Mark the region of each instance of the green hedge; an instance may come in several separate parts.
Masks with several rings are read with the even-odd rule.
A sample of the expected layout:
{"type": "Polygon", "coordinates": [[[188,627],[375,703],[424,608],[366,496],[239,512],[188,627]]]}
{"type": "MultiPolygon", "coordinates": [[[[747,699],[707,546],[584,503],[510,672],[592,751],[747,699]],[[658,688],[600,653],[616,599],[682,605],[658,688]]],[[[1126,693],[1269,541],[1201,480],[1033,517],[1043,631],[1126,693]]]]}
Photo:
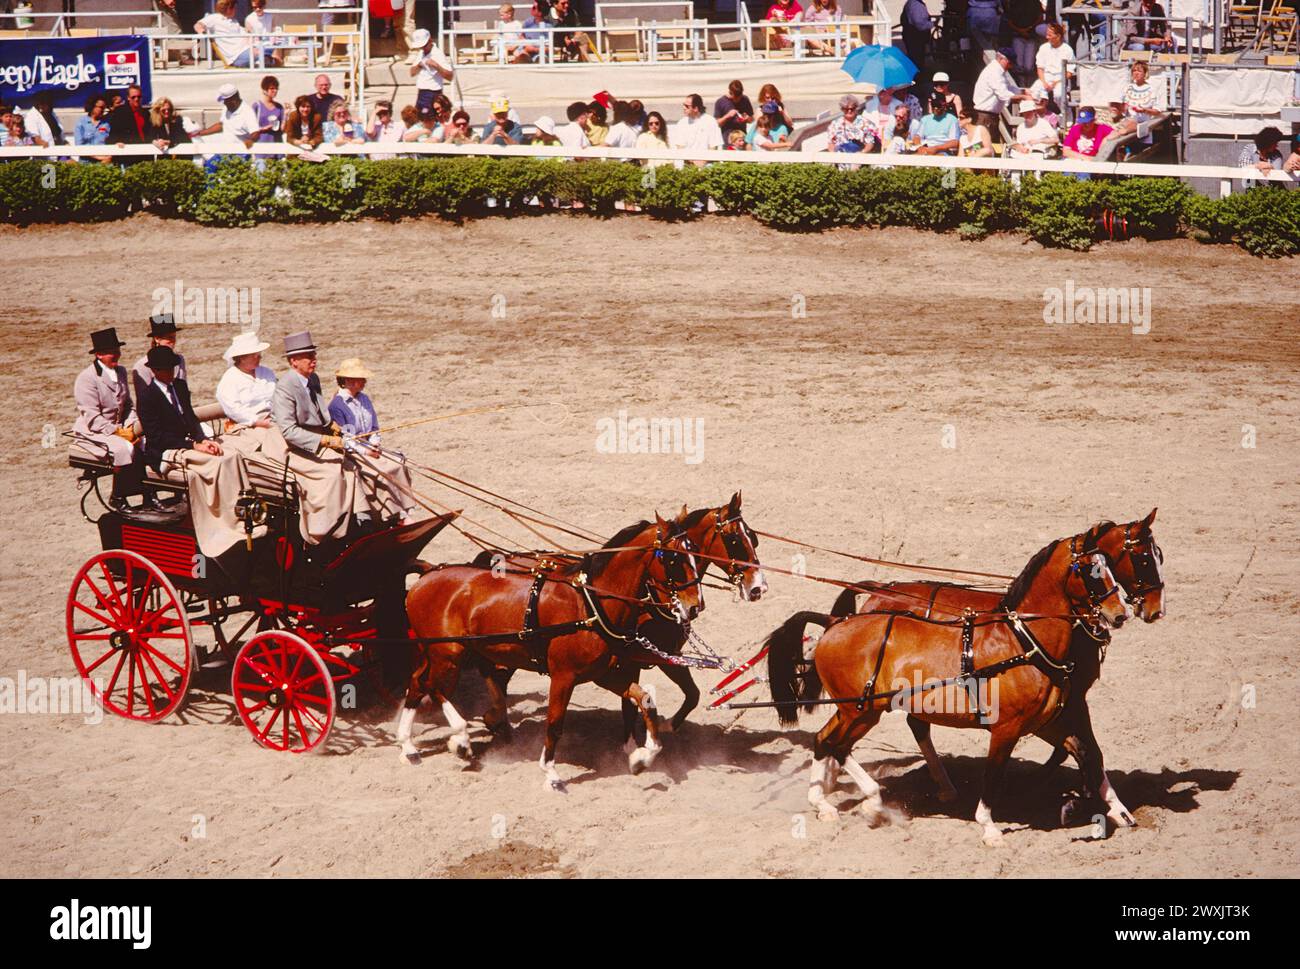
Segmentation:
{"type": "Polygon", "coordinates": [[[643,211],[657,219],[685,220],[702,214],[711,199],[718,212],[750,215],[763,224],[787,231],[815,231],[837,226],[906,226],[979,238],[996,231],[1021,231],[1046,246],[1085,250],[1101,237],[1162,239],[1188,235],[1206,242],[1235,243],[1253,254],[1275,258],[1300,253],[1300,192],[1257,188],[1217,200],[1197,195],[1177,180],[1162,178],[1081,181],[1059,174],[1022,178],[1019,188],[991,174],[909,167],[844,169],[824,165],[729,163],[700,167],[643,169],[630,163],[469,157],[375,161],[343,156],[318,165],[294,159],[256,164],[241,158],[227,158],[211,174],[184,160],[149,161],[126,167],[27,160],[0,163],[0,220],[17,224],[110,220],[141,210],[216,226],[248,226],[267,221],[336,221],[370,217],[390,220],[432,214],[449,220],[534,214],[563,204],[577,213],[608,219],[624,208],[643,211]]]}

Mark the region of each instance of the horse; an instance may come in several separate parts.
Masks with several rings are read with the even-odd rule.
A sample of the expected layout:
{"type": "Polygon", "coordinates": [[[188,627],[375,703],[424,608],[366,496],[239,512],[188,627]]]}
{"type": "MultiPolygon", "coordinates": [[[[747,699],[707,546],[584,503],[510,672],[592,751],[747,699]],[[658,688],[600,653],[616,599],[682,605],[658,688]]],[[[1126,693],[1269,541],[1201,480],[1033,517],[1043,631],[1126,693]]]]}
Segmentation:
{"type": "Polygon", "coordinates": [[[555,767],[555,753],[573,691],[578,683],[591,681],[636,704],[646,725],[646,744],[629,753],[629,769],[635,774],[651,765],[661,749],[654,701],[636,682],[636,666],[619,660],[635,643],[635,623],[648,609],[659,608],[688,623],[705,608],[693,547],[683,529],[681,516],[671,524],[657,515],[654,522],[640,521],[621,530],[597,551],[552,572],[533,572],[466,565],[445,566],[424,574],[408,591],[406,603],[416,657],[396,735],[405,763],[418,763],[419,756],[409,736],[415,713],[425,694],[441,705],[454,731],[448,746],[462,758],[472,758],[467,722],[451,702],[467,652],[489,663],[493,671],[487,681],[493,704],[484,720],[495,734],[506,721],[506,699],[503,683],[511,669],[532,669],[550,675],[546,736],[539,764],[551,791],[565,790],[555,767]]]}
{"type": "MultiPolygon", "coordinates": [[[[903,611],[883,611],[838,618],[815,613],[799,614],[828,628],[817,644],[813,668],[804,678],[802,699],[806,706],[824,689],[838,708],[816,737],[808,798],[823,820],[839,817],[827,798],[837,773],[830,760],[845,768],[864,793],[863,812],[875,825],[886,817],[879,784],[851,757],[852,749],[888,708],[905,709],[927,723],[990,730],[990,742],[981,795],[974,817],[988,846],[1003,844],[1003,832],[994,824],[991,807],[999,793],[1007,761],[1020,737],[1046,728],[1061,711],[1070,690],[1069,646],[1075,619],[1086,616],[1094,626],[1120,627],[1130,616],[1128,602],[1103,553],[1086,542],[1087,533],[1051,542],[1032,557],[990,613],[965,612],[958,621],[926,618],[903,611]],[[877,694],[877,683],[903,685],[877,694]]],[[[785,725],[798,722],[796,664],[802,653],[802,629],[787,622],[767,638],[770,690],[785,725]]]]}
{"type": "MultiPolygon", "coordinates": [[[[1046,775],[1069,756],[1073,756],[1080,767],[1086,795],[1101,797],[1109,818],[1116,827],[1135,827],[1137,822],[1118,796],[1105,770],[1103,754],[1094,734],[1086,694],[1099,677],[1110,635],[1103,630],[1100,637],[1081,622],[1075,624],[1069,654],[1076,667],[1069,696],[1061,714],[1038,735],[1055,747],[1040,773],[1046,775]]],[[[1100,522],[1089,531],[1087,539],[1106,555],[1115,575],[1138,616],[1149,625],[1164,617],[1163,554],[1151,530],[1158,510],[1154,509],[1143,519],[1119,525],[1109,521],[1100,522]]],[[[845,589],[835,601],[830,614],[835,617],[899,607],[925,615],[958,615],[963,609],[988,610],[996,608],[1001,593],[945,582],[901,582],[882,585],[868,580],[858,584],[869,592],[858,602],[856,589],[845,589]]],[[[909,714],[907,722],[926,761],[931,776],[938,788],[940,801],[949,802],[958,796],[930,738],[930,724],[909,714]]],[[[1069,802],[1062,809],[1062,821],[1075,802],[1069,802]]]]}

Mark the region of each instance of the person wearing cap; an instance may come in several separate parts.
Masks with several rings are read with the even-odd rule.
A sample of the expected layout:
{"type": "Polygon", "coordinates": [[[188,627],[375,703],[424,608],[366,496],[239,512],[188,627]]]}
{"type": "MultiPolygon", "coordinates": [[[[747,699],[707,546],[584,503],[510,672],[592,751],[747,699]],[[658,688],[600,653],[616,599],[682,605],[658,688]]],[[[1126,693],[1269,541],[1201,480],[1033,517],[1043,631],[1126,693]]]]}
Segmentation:
{"type": "Polygon", "coordinates": [[[172,480],[184,480],[189,498],[189,509],[199,550],[208,557],[218,557],[245,537],[243,525],[235,516],[236,499],[249,487],[247,470],[239,453],[225,450],[217,441],[209,437],[193,409],[187,381],[175,374],[180,358],[169,346],[161,345],[150,348],[146,360],[155,378],[139,399],[140,419],[144,429],[146,462],[159,474],[172,480]]]}
{"type": "Polygon", "coordinates": [[[271,402],[271,418],[287,445],[283,461],[299,487],[300,528],[305,542],[316,545],[327,538],[346,538],[353,515],[369,515],[369,507],[357,486],[356,476],[345,469],[343,458],[344,445],[339,425],[331,420],[317,373],[317,349],[309,331],[302,331],[285,337],[284,350],[290,369],[278,378],[271,402]]]}
{"type": "Polygon", "coordinates": [[[501,98],[491,102],[490,107],[493,119],[484,126],[481,133],[481,143],[487,145],[519,145],[524,143],[524,135],[522,125],[510,119],[510,105],[508,99],[501,98]]]}
{"type": "Polygon", "coordinates": [[[410,473],[401,454],[381,447],[378,418],[373,404],[364,389],[372,375],[359,358],[348,358],[341,363],[335,373],[339,389],[329,404],[329,415],[341,429],[349,456],[353,459],[360,479],[360,488],[372,510],[381,520],[398,519],[404,521],[412,515],[415,508],[410,496],[412,486],[410,473]]]}
{"type": "Polygon", "coordinates": [[[78,374],[74,386],[74,396],[79,414],[73,428],[74,438],[86,451],[99,457],[112,459],[113,483],[109,505],[116,511],[127,510],[127,496],[139,493],[139,483],[143,475],[143,463],[137,447],[139,437],[135,430],[136,417],[128,382],[128,372],[120,364],[122,342],[118,340],[114,327],[91,333],[93,362],[78,374]]]}
{"type": "Polygon", "coordinates": [[[267,429],[272,427],[271,404],[276,385],[276,377],[271,369],[261,365],[261,353],[269,347],[254,331],[237,334],[223,355],[229,366],[217,384],[216,398],[230,424],[267,429]]]}
{"type": "Polygon", "coordinates": [[[227,83],[220,86],[215,100],[223,106],[223,112],[220,119],[197,132],[197,136],[207,136],[212,134],[221,133],[225,141],[242,143],[245,148],[249,147],[259,139],[263,133],[272,130],[270,125],[260,125],[253,107],[243,102],[240,93],[234,84],[227,83]]]}
{"type": "Polygon", "coordinates": [[[432,108],[435,96],[443,91],[444,83],[453,79],[453,68],[443,53],[437,47],[430,32],[422,28],[415,31],[412,38],[413,50],[408,61],[409,76],[416,78],[417,95],[416,106],[418,110],[432,108]]]}
{"type": "Polygon", "coordinates": [[[195,24],[195,32],[212,36],[212,43],[227,67],[245,68],[252,67],[252,44],[250,33],[231,16],[235,6],[235,0],[215,0],[213,12],[206,15],[195,24]]]}
{"type": "Polygon", "coordinates": [[[948,106],[949,111],[955,116],[959,117],[965,109],[965,105],[961,96],[950,89],[950,76],[945,72],[936,72],[931,78],[931,96],[939,96],[943,97],[948,106]]]}
{"type": "Polygon", "coordinates": [[[988,127],[990,131],[996,130],[999,117],[1008,103],[1030,99],[1030,95],[1014,83],[1010,70],[1014,54],[1010,47],[1002,47],[997,50],[992,60],[981,70],[975,85],[971,103],[976,113],[976,120],[988,127]]]}
{"type": "Polygon", "coordinates": [[[1009,147],[1013,154],[1045,154],[1060,143],[1058,130],[1045,118],[1038,104],[1034,101],[1020,102],[1019,108],[1021,123],[1017,128],[1015,140],[1009,147]]]}
{"type": "MultiPolygon", "coordinates": [[[[149,347],[166,346],[175,351],[176,335],[179,331],[172,313],[152,315],[149,323],[150,329],[148,335],[150,342],[149,347]]],[[[132,370],[133,386],[136,401],[139,402],[148,386],[154,381],[154,374],[147,364],[147,355],[141,357],[135,364],[132,370]]],[[[176,376],[183,379],[187,378],[187,371],[184,357],[177,352],[176,376]]]]}
{"type": "MultiPolygon", "coordinates": [[[[1070,129],[1063,142],[1062,157],[1084,160],[1091,160],[1095,158],[1102,143],[1112,132],[1112,128],[1097,121],[1095,109],[1085,106],[1080,111],[1076,122],[1070,129]]],[[[1091,176],[1086,173],[1069,173],[1081,180],[1088,180],[1091,176]]]]}
{"type": "Polygon", "coordinates": [[[930,111],[920,122],[921,145],[915,152],[919,155],[955,155],[960,147],[961,128],[957,119],[949,110],[946,100],[937,95],[931,98],[930,111]]]}
{"type": "Polygon", "coordinates": [[[934,22],[924,0],[907,0],[903,7],[901,14],[902,38],[904,51],[919,70],[923,70],[930,51],[934,22]]]}

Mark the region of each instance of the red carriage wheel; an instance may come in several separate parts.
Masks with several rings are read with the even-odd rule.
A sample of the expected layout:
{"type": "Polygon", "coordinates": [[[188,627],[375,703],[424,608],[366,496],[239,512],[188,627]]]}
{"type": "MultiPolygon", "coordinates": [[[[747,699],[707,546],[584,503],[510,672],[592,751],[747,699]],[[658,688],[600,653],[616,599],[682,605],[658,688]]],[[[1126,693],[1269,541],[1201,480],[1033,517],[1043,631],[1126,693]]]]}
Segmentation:
{"type": "Polygon", "coordinates": [[[193,645],[188,617],[177,590],[162,572],[144,556],[126,549],[104,551],[86,562],[75,577],[67,599],[66,623],[69,646],[79,674],[107,710],[130,719],[156,723],[174,711],[185,698],[193,665],[193,645]]]}
{"type": "Polygon", "coordinates": [[[278,630],[269,630],[253,637],[240,649],[234,662],[232,692],[239,717],[259,744],[270,749],[298,753],[319,751],[324,747],[335,717],[335,697],[332,678],[322,657],[298,635],[278,630]]]}

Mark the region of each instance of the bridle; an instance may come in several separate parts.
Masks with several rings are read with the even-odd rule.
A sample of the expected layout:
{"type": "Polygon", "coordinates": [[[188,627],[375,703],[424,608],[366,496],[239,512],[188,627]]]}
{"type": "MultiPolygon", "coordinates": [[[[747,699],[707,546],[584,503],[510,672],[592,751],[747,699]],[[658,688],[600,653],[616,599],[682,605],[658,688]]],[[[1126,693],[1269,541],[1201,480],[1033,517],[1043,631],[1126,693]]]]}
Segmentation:
{"type": "Polygon", "coordinates": [[[1116,561],[1117,565],[1126,558],[1130,560],[1134,577],[1134,586],[1129,592],[1129,599],[1141,608],[1147,595],[1164,590],[1164,583],[1159,567],[1163,562],[1163,554],[1149,528],[1142,522],[1126,524],[1124,531],[1124,542],[1116,561]],[[1135,523],[1138,531],[1133,531],[1135,523]]]}
{"type": "Polygon", "coordinates": [[[756,550],[758,543],[758,537],[749,527],[740,514],[723,519],[723,508],[714,508],[713,513],[713,531],[722,542],[726,555],[727,562],[721,563],[726,579],[730,584],[739,587],[743,581],[745,572],[758,565],[756,550]],[[749,559],[750,549],[754,550],[754,559],[749,559]],[[749,548],[745,547],[748,539],[749,548]]]}
{"type": "MultiPolygon", "coordinates": [[[[698,551],[684,531],[663,538],[657,537],[651,548],[654,558],[660,561],[665,577],[663,582],[656,581],[648,569],[645,577],[646,600],[652,608],[665,618],[681,624],[686,613],[680,602],[678,593],[692,587],[700,587],[703,577],[699,570],[694,579],[687,579],[687,561],[693,552],[698,551]],[[656,591],[667,595],[663,600],[656,597],[656,591]],[[673,542],[679,543],[680,547],[670,547],[673,542]]],[[[701,608],[703,604],[702,590],[699,595],[701,608]]]]}
{"type": "Polygon", "coordinates": [[[1112,596],[1121,594],[1122,588],[1110,567],[1110,560],[1102,550],[1095,546],[1086,549],[1082,548],[1084,536],[1076,535],[1070,539],[1071,562],[1069,571],[1080,576],[1088,602],[1088,618],[1085,622],[1092,629],[1104,628],[1101,609],[1106,600],[1112,596]],[[1113,584],[1107,586],[1104,574],[1099,574],[1094,557],[1099,555],[1110,573],[1113,584]]]}

